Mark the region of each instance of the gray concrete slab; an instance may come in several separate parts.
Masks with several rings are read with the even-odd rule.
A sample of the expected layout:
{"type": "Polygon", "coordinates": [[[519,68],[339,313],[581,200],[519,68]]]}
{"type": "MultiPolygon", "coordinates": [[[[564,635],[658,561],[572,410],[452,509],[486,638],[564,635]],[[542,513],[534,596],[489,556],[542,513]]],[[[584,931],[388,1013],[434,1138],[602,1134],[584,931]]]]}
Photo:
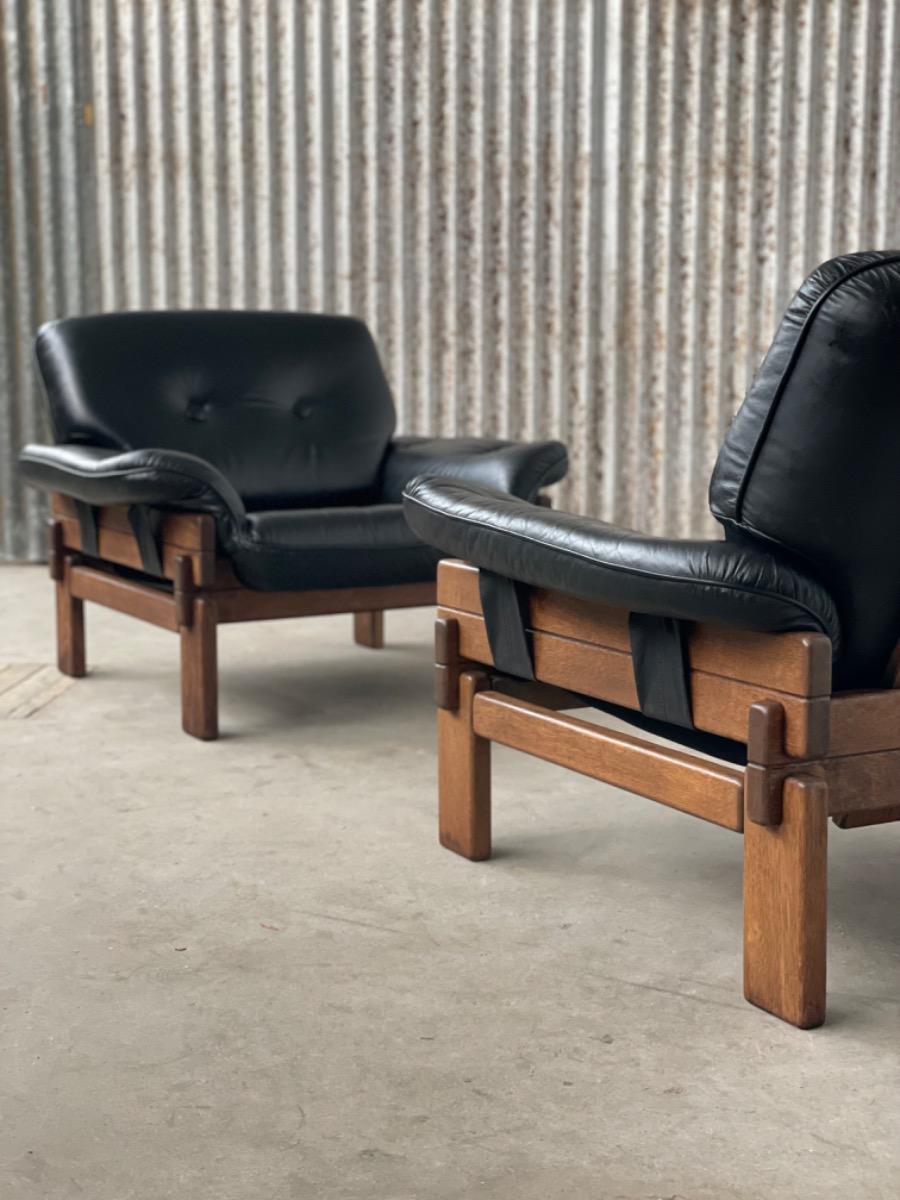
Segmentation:
{"type": "MultiPolygon", "coordinates": [[[[6,1200],[308,1200],[546,1200],[897,1200],[900,1183],[900,828],[833,833],[831,854],[830,1021],[822,1030],[803,1034],[746,1005],[740,995],[741,838],[508,751],[494,754],[496,859],[472,865],[437,847],[429,611],[388,615],[385,651],[355,648],[349,616],[229,627],[220,634],[223,739],[202,745],[179,732],[176,638],[112,613],[88,609],[88,676],[25,718],[0,719],[2,787],[2,1197],[6,1200]]],[[[52,661],[51,588],[43,569],[3,568],[0,662],[38,664],[52,661]]]]}

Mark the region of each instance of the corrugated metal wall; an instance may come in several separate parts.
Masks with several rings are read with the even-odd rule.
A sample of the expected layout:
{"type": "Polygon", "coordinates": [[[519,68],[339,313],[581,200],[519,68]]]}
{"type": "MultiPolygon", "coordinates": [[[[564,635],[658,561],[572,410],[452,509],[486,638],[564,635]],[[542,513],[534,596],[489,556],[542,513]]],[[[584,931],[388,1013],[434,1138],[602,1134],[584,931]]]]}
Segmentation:
{"type": "Polygon", "coordinates": [[[656,531],[685,534],[709,529],[704,489],[717,446],[791,289],[814,263],[838,251],[900,243],[900,16],[893,0],[243,0],[2,0],[0,74],[3,217],[0,304],[3,554],[36,557],[42,549],[39,502],[19,491],[11,465],[20,442],[46,432],[30,366],[30,340],[38,322],[61,313],[147,306],[269,306],[353,311],[368,320],[379,340],[405,430],[561,437],[571,445],[572,473],[558,503],[656,531]]]}

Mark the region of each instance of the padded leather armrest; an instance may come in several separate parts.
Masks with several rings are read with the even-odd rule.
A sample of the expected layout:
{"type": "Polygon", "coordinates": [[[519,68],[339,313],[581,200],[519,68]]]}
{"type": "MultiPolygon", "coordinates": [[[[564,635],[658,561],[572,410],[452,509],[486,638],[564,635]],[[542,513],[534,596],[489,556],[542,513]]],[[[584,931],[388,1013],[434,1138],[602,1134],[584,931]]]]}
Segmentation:
{"type": "Polygon", "coordinates": [[[19,457],[20,470],[28,484],[49,491],[56,491],[96,506],[146,504],[187,508],[211,512],[237,525],[243,521],[245,513],[241,499],[227,479],[211,464],[193,455],[162,449],[121,450],[81,444],[46,445],[30,444],[25,447],[19,457]]]}
{"type": "Polygon", "coordinates": [[[411,484],[404,495],[404,509],[410,527],[421,539],[444,552],[511,579],[646,614],[737,625],[772,632],[806,630],[826,633],[837,653],[841,624],[829,593],[795,563],[759,547],[728,541],[673,540],[651,537],[585,517],[543,509],[491,489],[439,478],[419,478],[411,484]]]}
{"type": "Polygon", "coordinates": [[[541,488],[562,479],[569,467],[566,446],[556,441],[524,443],[482,438],[448,438],[402,437],[394,440],[388,450],[384,468],[382,503],[399,503],[405,486],[419,475],[438,475],[445,478],[462,479],[531,500],[535,498],[541,488]]]}

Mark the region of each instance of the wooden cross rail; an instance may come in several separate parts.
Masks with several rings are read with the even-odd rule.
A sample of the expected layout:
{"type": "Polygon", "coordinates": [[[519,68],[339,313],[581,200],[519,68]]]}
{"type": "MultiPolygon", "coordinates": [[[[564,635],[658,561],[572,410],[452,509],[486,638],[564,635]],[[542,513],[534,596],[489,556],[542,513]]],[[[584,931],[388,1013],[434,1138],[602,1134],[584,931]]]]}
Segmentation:
{"type": "Polygon", "coordinates": [[[533,652],[535,682],[505,678],[495,671],[480,603],[477,568],[449,560],[439,565],[435,671],[439,738],[439,827],[441,844],[467,858],[487,859],[491,852],[490,746],[494,741],[744,834],[744,995],[754,1003],[803,1028],[821,1024],[825,1014],[827,816],[846,829],[900,819],[900,688],[833,694],[830,681],[830,643],[817,634],[763,634],[717,626],[694,626],[687,642],[694,724],[700,729],[747,744],[746,770],[559,712],[594,699],[637,710],[626,613],[539,588],[531,589],[527,624],[533,652]]]}
{"type": "Polygon", "coordinates": [[[583,720],[542,708],[532,703],[493,691],[482,691],[474,698],[473,725],[475,734],[688,813],[737,832],[743,829],[743,771],[583,720]]]}

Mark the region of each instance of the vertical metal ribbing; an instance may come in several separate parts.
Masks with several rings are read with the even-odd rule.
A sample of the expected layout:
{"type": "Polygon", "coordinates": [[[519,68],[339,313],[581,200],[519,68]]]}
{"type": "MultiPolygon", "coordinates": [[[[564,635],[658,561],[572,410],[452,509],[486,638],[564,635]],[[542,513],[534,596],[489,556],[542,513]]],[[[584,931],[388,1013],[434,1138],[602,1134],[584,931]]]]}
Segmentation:
{"type": "Polygon", "coordinates": [[[246,101],[245,136],[242,154],[247,205],[248,281],[248,306],[262,308],[271,307],[273,287],[273,168],[276,161],[272,151],[272,99],[270,59],[272,42],[273,7],[267,0],[247,0],[245,14],[244,57],[244,93],[246,101]]]}
{"type": "Polygon", "coordinates": [[[143,305],[318,308],[357,313],[372,327],[397,397],[401,431],[562,438],[570,443],[572,473],[556,503],[669,535],[709,532],[705,487],[715,450],[792,290],[815,263],[838,252],[900,243],[900,19],[894,0],[633,0],[182,0],[10,0],[0,8],[0,178],[8,209],[0,238],[0,403],[3,555],[36,556],[43,545],[43,500],[20,489],[13,462],[22,440],[46,434],[46,417],[33,374],[30,348],[37,324],[56,315],[143,305]]]}
{"type": "Polygon", "coordinates": [[[877,40],[879,64],[875,110],[878,131],[877,142],[876,174],[872,240],[874,245],[886,245],[893,239],[900,243],[900,190],[896,183],[900,175],[900,7],[893,5],[879,5],[879,26],[877,40]]]}
{"type": "Polygon", "coordinates": [[[456,431],[456,386],[458,362],[456,353],[458,280],[456,267],[457,253],[456,127],[457,123],[457,32],[458,0],[434,4],[432,17],[433,61],[431,104],[432,137],[431,141],[433,185],[431,216],[431,251],[428,266],[431,272],[432,330],[432,355],[431,378],[434,432],[450,436],[456,431]]]}
{"type": "Polygon", "coordinates": [[[564,204],[560,244],[561,302],[564,321],[560,358],[560,436],[570,446],[571,475],[560,488],[558,502],[562,508],[582,510],[586,507],[587,488],[578,484],[586,479],[593,459],[589,450],[591,435],[588,413],[592,395],[590,345],[593,298],[596,289],[595,250],[591,224],[595,209],[594,179],[592,174],[593,98],[591,68],[594,6],[583,0],[566,8],[562,73],[564,90],[562,105],[562,172],[560,183],[564,204]]]}
{"type": "Polygon", "coordinates": [[[222,92],[220,102],[223,108],[221,165],[229,232],[226,238],[223,259],[223,299],[226,307],[240,307],[246,303],[247,279],[246,213],[247,201],[242,163],[246,96],[243,84],[242,60],[243,26],[241,0],[222,0],[221,11],[222,92]]]}
{"type": "Polygon", "coordinates": [[[622,196],[621,200],[624,239],[621,247],[619,327],[617,337],[620,349],[620,401],[618,405],[618,460],[613,474],[617,496],[616,505],[624,524],[634,527],[646,527],[653,486],[647,455],[649,426],[648,399],[649,378],[646,341],[651,273],[647,270],[648,198],[654,163],[653,96],[655,90],[650,75],[650,9],[645,7],[632,12],[622,31],[627,45],[633,46],[632,67],[627,74],[627,120],[632,136],[622,148],[630,161],[623,163],[622,196]],[[648,482],[644,489],[629,488],[627,480],[641,477],[648,482]]]}
{"type": "Polygon", "coordinates": [[[403,65],[405,31],[400,0],[382,0],[375,31],[376,41],[375,54],[378,65],[374,120],[378,141],[376,158],[375,249],[374,274],[379,344],[387,373],[394,389],[400,423],[406,426],[408,401],[403,352],[404,291],[401,255],[406,217],[403,205],[404,151],[403,128],[404,116],[403,65]]]}
{"type": "Polygon", "coordinates": [[[173,100],[171,116],[172,128],[172,144],[169,173],[175,176],[173,195],[174,236],[176,240],[178,269],[172,282],[179,307],[196,307],[204,304],[207,270],[204,263],[203,238],[205,225],[202,211],[207,199],[202,189],[199,151],[200,141],[202,92],[193,83],[200,73],[201,60],[198,55],[199,27],[196,4],[184,4],[178,24],[173,27],[169,48],[171,85],[173,100]]]}
{"type": "Polygon", "coordinates": [[[433,44],[433,16],[431,5],[421,0],[408,0],[405,11],[405,32],[404,45],[407,116],[404,125],[404,206],[407,218],[404,224],[402,275],[404,283],[404,341],[406,349],[406,395],[401,429],[404,433],[433,430],[432,346],[433,334],[431,295],[432,214],[433,201],[431,95],[434,65],[433,44]]]}
{"type": "Polygon", "coordinates": [[[489,6],[484,33],[484,115],[482,125],[484,165],[482,214],[484,235],[481,279],[481,309],[482,373],[480,383],[482,428],[486,434],[506,436],[511,424],[511,358],[514,352],[509,334],[511,274],[511,177],[513,170],[511,147],[511,78],[512,12],[508,5],[489,6]]]}
{"type": "Polygon", "coordinates": [[[465,2],[461,5],[455,51],[457,76],[455,146],[456,263],[455,354],[458,362],[455,396],[450,399],[456,412],[450,430],[460,433],[479,432],[483,427],[484,396],[482,392],[483,326],[483,273],[485,190],[484,92],[485,88],[485,21],[477,6],[465,2]]]}
{"type": "Polygon", "coordinates": [[[563,219],[566,185],[563,176],[563,164],[565,117],[564,100],[565,13],[562,5],[543,5],[538,8],[536,72],[541,85],[536,94],[534,166],[535,260],[534,268],[535,298],[534,320],[530,352],[533,358],[534,391],[529,429],[535,438],[558,437],[562,432],[564,419],[561,388],[562,370],[561,362],[565,319],[563,273],[563,219]]]}
{"type": "Polygon", "coordinates": [[[606,516],[608,511],[603,502],[602,489],[604,415],[606,355],[610,342],[602,335],[608,314],[604,284],[608,262],[604,225],[609,134],[606,119],[606,97],[609,84],[609,71],[605,50],[607,34],[609,0],[601,0],[592,5],[590,39],[590,142],[588,241],[590,246],[587,287],[589,306],[586,316],[586,341],[585,400],[583,412],[575,428],[581,433],[584,450],[582,474],[568,485],[580,499],[579,510],[606,516]]]}
{"type": "Polygon", "coordinates": [[[303,66],[304,90],[301,97],[305,117],[304,174],[301,185],[305,193],[305,206],[308,216],[303,245],[306,258],[307,291],[303,302],[304,306],[318,311],[326,307],[326,291],[330,288],[326,278],[326,238],[330,228],[330,216],[326,219],[326,193],[326,174],[325,147],[323,133],[323,116],[326,106],[322,83],[322,5],[317,2],[306,5],[302,10],[303,32],[303,66]]]}
{"type": "Polygon", "coordinates": [[[328,42],[330,62],[331,100],[331,162],[333,207],[334,265],[334,306],[336,311],[343,313],[352,311],[352,241],[351,134],[352,112],[350,100],[351,57],[349,5],[353,0],[335,0],[330,9],[328,42]]]}
{"type": "Polygon", "coordinates": [[[143,23],[142,37],[145,59],[144,66],[146,94],[143,135],[146,166],[143,191],[147,234],[146,304],[152,307],[165,307],[170,301],[167,264],[171,259],[165,239],[174,219],[174,205],[171,185],[174,173],[166,169],[170,135],[168,118],[171,90],[170,57],[167,51],[168,26],[159,0],[145,4],[140,15],[143,23]]]}
{"type": "Polygon", "coordinates": [[[602,59],[603,90],[600,108],[603,124],[603,151],[601,159],[601,216],[597,251],[601,265],[599,279],[600,313],[595,336],[598,370],[596,376],[596,436],[599,456],[597,488],[594,503],[605,520],[614,520],[622,516],[621,492],[628,482],[619,479],[619,454],[624,440],[623,407],[627,400],[625,389],[625,367],[628,356],[627,344],[620,332],[627,329],[626,293],[622,258],[627,240],[628,172],[623,158],[627,155],[630,102],[631,65],[626,52],[633,9],[609,2],[603,6],[603,23],[595,41],[602,59]]]}
{"type": "Polygon", "coordinates": [[[752,124],[749,120],[744,62],[749,53],[750,31],[745,7],[742,3],[724,7],[718,23],[718,41],[725,63],[716,118],[722,127],[718,133],[723,175],[719,231],[718,276],[712,283],[718,294],[718,321],[709,323],[709,354],[715,361],[715,376],[705,382],[708,405],[707,452],[711,463],[740,402],[747,348],[743,342],[744,317],[748,300],[745,266],[749,223],[747,176],[748,151],[752,143],[752,124]]]}
{"type": "Polygon", "coordinates": [[[650,250],[647,270],[650,286],[647,317],[650,327],[650,346],[643,384],[648,415],[647,443],[643,451],[648,490],[644,512],[638,515],[638,522],[674,534],[678,516],[667,502],[668,491],[664,472],[670,437],[668,418],[671,396],[677,392],[677,324],[676,293],[671,279],[684,250],[672,227],[671,214],[677,201],[679,180],[674,157],[680,122],[680,96],[677,92],[673,51],[677,27],[675,6],[659,6],[653,10],[649,39],[649,65],[651,79],[653,124],[649,139],[654,157],[647,197],[650,250]]]}
{"type": "Polygon", "coordinates": [[[699,262],[698,289],[695,302],[698,351],[697,382],[699,405],[693,421],[698,428],[691,470],[690,503],[677,531],[683,535],[700,530],[711,533],[713,528],[705,491],[697,488],[695,480],[710,475],[720,444],[719,415],[725,388],[721,355],[724,314],[730,281],[724,267],[727,248],[725,230],[730,200],[728,150],[731,55],[733,45],[732,10],[731,5],[709,4],[706,10],[706,35],[702,47],[708,66],[702,73],[701,129],[704,148],[698,161],[699,202],[697,256],[699,262]]]}
{"type": "Polygon", "coordinates": [[[524,0],[512,7],[511,66],[510,73],[512,136],[510,141],[513,169],[510,184],[510,243],[509,334],[514,351],[511,357],[510,393],[514,400],[510,407],[508,437],[529,438],[534,435],[535,382],[533,349],[534,319],[537,304],[535,266],[537,238],[536,227],[541,215],[535,211],[535,201],[539,194],[536,177],[538,82],[538,3],[534,0],[524,0]]]}
{"type": "Polygon", "coordinates": [[[119,177],[105,181],[120,193],[113,203],[118,207],[121,238],[118,249],[122,267],[120,305],[132,309],[145,307],[148,301],[145,289],[147,255],[145,203],[141,149],[144,132],[144,106],[142,66],[142,30],[138,5],[130,5],[114,12],[110,28],[112,35],[107,50],[110,57],[107,67],[119,103],[109,122],[112,161],[119,165],[119,177]]]}
{"type": "Polygon", "coordinates": [[[33,278],[38,246],[29,217],[29,197],[35,186],[29,147],[29,130],[34,93],[28,82],[28,40],[23,12],[4,5],[0,10],[0,29],[2,33],[0,73],[0,118],[4,153],[0,154],[0,181],[7,208],[0,235],[4,261],[0,284],[0,313],[3,319],[0,364],[4,408],[0,460],[6,494],[2,508],[2,532],[7,554],[22,555],[34,550],[29,528],[29,499],[18,490],[10,495],[17,445],[28,439],[36,419],[28,376],[27,332],[35,320],[39,304],[39,281],[33,278]]]}
{"type": "Polygon", "coordinates": [[[352,309],[366,321],[377,339],[378,333],[375,288],[377,265],[377,162],[376,91],[377,87],[376,56],[378,9],[377,0],[359,0],[350,6],[351,185],[352,193],[351,217],[352,227],[352,309]]]}
{"type": "MultiPolygon", "coordinates": [[[[198,3],[194,6],[197,72],[194,87],[198,116],[194,168],[200,200],[197,236],[200,273],[198,284],[201,306],[209,308],[224,306],[226,290],[226,241],[230,229],[224,163],[224,144],[223,13],[221,7],[198,3]]],[[[167,190],[170,205],[173,191],[170,186],[167,190]]],[[[158,102],[165,109],[165,101],[159,97],[158,102]]]]}

